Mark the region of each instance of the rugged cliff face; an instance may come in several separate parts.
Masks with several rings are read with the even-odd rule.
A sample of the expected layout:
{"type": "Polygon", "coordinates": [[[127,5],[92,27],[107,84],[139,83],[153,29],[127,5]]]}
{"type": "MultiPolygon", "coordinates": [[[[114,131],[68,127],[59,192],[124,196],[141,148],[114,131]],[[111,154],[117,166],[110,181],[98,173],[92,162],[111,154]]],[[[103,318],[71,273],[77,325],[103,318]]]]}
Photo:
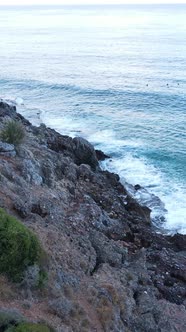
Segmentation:
{"type": "Polygon", "coordinates": [[[19,283],[12,283],[6,275],[1,275],[0,294],[0,331],[5,331],[12,318],[15,327],[23,316],[27,321],[42,322],[60,332],[106,331],[139,332],[182,332],[186,331],[186,236],[177,235],[170,237],[156,232],[150,221],[150,209],[141,206],[131,198],[121,184],[117,175],[101,170],[98,161],[103,155],[95,151],[91,144],[81,138],[72,139],[42,125],[38,128],[34,127],[11,106],[0,102],[0,125],[2,129],[4,121],[10,118],[22,122],[26,133],[25,141],[17,149],[0,142],[0,207],[18,219],[38,236],[45,252],[44,264],[48,277],[44,279],[42,285],[38,286],[37,266],[29,267],[19,283]],[[11,317],[5,325],[1,318],[5,313],[11,317]]]}

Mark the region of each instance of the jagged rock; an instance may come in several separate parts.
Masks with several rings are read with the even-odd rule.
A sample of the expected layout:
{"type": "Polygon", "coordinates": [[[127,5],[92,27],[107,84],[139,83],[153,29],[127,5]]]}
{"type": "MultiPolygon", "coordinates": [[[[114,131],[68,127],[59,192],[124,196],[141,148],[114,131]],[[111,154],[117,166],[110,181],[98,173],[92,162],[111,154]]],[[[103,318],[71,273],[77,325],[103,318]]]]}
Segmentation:
{"type": "Polygon", "coordinates": [[[0,117],[5,118],[3,117],[9,118],[20,121],[24,124],[23,125],[30,127],[31,125],[31,123],[27,120],[20,114],[16,112],[16,106],[10,103],[5,102],[0,99],[0,117]]]}
{"type": "Polygon", "coordinates": [[[46,140],[46,145],[47,143],[48,148],[58,153],[60,153],[62,152],[65,157],[71,157],[73,160],[73,139],[67,136],[61,135],[54,130],[42,125],[38,130],[37,128],[37,135],[39,135],[44,139],[46,140]]]}
{"type": "Polygon", "coordinates": [[[78,168],[75,164],[74,166],[74,163],[70,163],[64,170],[64,174],[67,179],[75,183],[77,181],[78,173],[78,168]]]}
{"type": "Polygon", "coordinates": [[[106,159],[111,158],[102,151],[100,150],[95,150],[97,158],[99,161],[102,161],[106,159]]]}
{"type": "Polygon", "coordinates": [[[96,153],[93,147],[88,141],[83,138],[79,137],[76,137],[73,139],[74,147],[75,160],[78,165],[84,164],[88,164],[89,165],[95,170],[98,166],[98,160],[96,154],[96,153]]]}
{"type": "Polygon", "coordinates": [[[137,213],[138,215],[142,215],[143,219],[143,220],[145,223],[150,225],[151,224],[151,220],[150,215],[151,211],[148,207],[144,206],[142,206],[136,201],[133,198],[129,197],[128,198],[126,208],[129,212],[137,213]]]}
{"type": "Polygon", "coordinates": [[[13,144],[10,144],[3,142],[0,141],[0,152],[9,152],[14,151],[15,147],[13,144]]]}
{"type": "Polygon", "coordinates": [[[136,190],[141,190],[143,188],[138,184],[137,183],[134,187],[135,190],[138,191],[136,190]]]}
{"type": "Polygon", "coordinates": [[[111,184],[113,186],[118,186],[118,183],[120,179],[118,174],[107,172],[109,171],[104,171],[104,173],[111,184]]]}
{"type": "Polygon", "coordinates": [[[124,262],[125,262],[127,255],[127,249],[123,248],[118,244],[112,240],[108,240],[108,238],[101,233],[97,231],[92,231],[90,234],[90,241],[97,254],[97,264],[107,263],[114,267],[121,267],[124,262]]]}
{"type": "Polygon", "coordinates": [[[186,311],[184,306],[178,306],[178,305],[167,302],[164,300],[160,300],[162,301],[158,301],[158,304],[155,309],[155,318],[158,317],[158,327],[161,332],[172,332],[181,331],[185,332],[186,330],[186,311]],[[164,315],[161,314],[164,313],[164,315]]]}
{"type": "Polygon", "coordinates": [[[94,176],[90,166],[85,164],[81,164],[78,168],[78,175],[84,179],[84,180],[89,179],[87,180],[91,180],[93,177],[94,176]]]}
{"type": "Polygon", "coordinates": [[[29,215],[31,208],[26,202],[18,199],[16,199],[14,203],[14,208],[19,215],[20,217],[24,219],[25,218],[29,215]]]}
{"type": "Polygon", "coordinates": [[[0,141],[0,156],[15,157],[16,155],[15,146],[12,144],[10,144],[3,142],[0,141]]]}
{"type": "Polygon", "coordinates": [[[170,237],[170,241],[174,246],[176,250],[181,251],[186,251],[186,236],[181,234],[176,234],[170,237]]]}
{"type": "Polygon", "coordinates": [[[34,164],[33,161],[28,159],[29,160],[23,160],[23,164],[22,171],[23,177],[30,183],[37,185],[41,185],[43,181],[43,180],[39,173],[38,174],[38,169],[37,165],[34,164]]]}
{"type": "Polygon", "coordinates": [[[8,115],[8,116],[13,114],[10,113],[15,112],[16,112],[16,107],[12,105],[7,104],[9,103],[3,102],[1,99],[0,102],[0,117],[4,116],[3,117],[8,115]]]}

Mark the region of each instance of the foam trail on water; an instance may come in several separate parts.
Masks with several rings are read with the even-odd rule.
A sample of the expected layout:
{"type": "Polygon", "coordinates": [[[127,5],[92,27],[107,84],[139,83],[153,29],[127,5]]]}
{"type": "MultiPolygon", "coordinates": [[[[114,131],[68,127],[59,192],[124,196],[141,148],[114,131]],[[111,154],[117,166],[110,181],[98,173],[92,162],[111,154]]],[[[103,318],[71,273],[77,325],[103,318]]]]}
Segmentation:
{"type": "Polygon", "coordinates": [[[138,140],[134,139],[122,139],[118,138],[113,130],[109,129],[107,130],[101,130],[89,135],[88,138],[91,143],[95,145],[100,145],[101,148],[107,153],[118,153],[125,148],[129,147],[132,148],[136,148],[145,145],[143,141],[139,139],[138,140]]]}

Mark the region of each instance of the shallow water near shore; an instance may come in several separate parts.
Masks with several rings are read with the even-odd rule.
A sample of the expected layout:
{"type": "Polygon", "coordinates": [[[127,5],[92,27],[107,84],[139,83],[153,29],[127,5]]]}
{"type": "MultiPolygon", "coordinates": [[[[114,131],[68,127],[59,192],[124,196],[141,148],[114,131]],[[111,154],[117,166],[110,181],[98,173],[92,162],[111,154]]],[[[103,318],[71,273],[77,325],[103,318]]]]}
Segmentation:
{"type": "Polygon", "coordinates": [[[172,232],[186,233],[186,111],[185,107],[186,95],[186,25],[185,20],[186,6],[145,6],[71,7],[40,7],[0,8],[0,28],[1,40],[0,61],[1,65],[0,82],[0,97],[16,101],[18,110],[34,124],[38,125],[42,122],[64,134],[83,136],[112,157],[102,163],[102,167],[119,174],[123,183],[138,184],[146,189],[134,192],[130,184],[127,189],[143,204],[148,204],[152,209],[152,217],[155,223],[172,232]],[[161,201],[156,200],[157,195],[161,201]]]}

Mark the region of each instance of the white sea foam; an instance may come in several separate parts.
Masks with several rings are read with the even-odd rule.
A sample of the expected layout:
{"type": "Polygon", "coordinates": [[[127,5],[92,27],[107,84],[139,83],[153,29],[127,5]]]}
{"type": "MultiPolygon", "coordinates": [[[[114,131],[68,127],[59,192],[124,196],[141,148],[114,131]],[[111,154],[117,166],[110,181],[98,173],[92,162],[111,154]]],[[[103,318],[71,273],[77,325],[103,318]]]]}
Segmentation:
{"type": "Polygon", "coordinates": [[[165,224],[163,226],[167,229],[171,230],[174,232],[183,233],[181,234],[186,234],[186,194],[185,190],[181,188],[179,184],[174,184],[173,186],[170,182],[169,186],[170,186],[170,193],[161,198],[165,200],[167,209],[168,211],[165,224]]]}
{"type": "Polygon", "coordinates": [[[149,164],[148,161],[142,158],[135,158],[129,152],[122,158],[102,161],[102,167],[111,171],[119,174],[122,183],[124,183],[129,191],[140,203],[147,206],[152,209],[151,216],[153,221],[158,225],[171,233],[179,233],[186,234],[186,193],[184,189],[182,189],[180,183],[174,183],[169,179],[158,169],[152,165],[149,164]],[[138,184],[145,189],[135,191],[128,183],[134,185],[138,184]]]}
{"type": "Polygon", "coordinates": [[[85,123],[84,125],[82,121],[74,120],[73,118],[64,116],[65,117],[59,116],[52,117],[54,116],[50,115],[52,116],[48,116],[48,114],[43,113],[41,119],[42,117],[42,122],[46,124],[46,126],[50,127],[54,129],[64,135],[69,135],[73,137],[76,136],[80,135],[81,131],[86,132],[86,128],[85,123]]]}
{"type": "Polygon", "coordinates": [[[17,97],[15,100],[16,104],[19,105],[24,105],[24,101],[21,97],[17,97]]]}
{"type": "Polygon", "coordinates": [[[119,151],[120,148],[127,147],[138,147],[143,145],[144,147],[144,143],[142,140],[130,139],[119,139],[114,131],[115,130],[101,130],[93,133],[88,136],[89,141],[93,144],[101,144],[102,147],[106,153],[119,151]]]}

